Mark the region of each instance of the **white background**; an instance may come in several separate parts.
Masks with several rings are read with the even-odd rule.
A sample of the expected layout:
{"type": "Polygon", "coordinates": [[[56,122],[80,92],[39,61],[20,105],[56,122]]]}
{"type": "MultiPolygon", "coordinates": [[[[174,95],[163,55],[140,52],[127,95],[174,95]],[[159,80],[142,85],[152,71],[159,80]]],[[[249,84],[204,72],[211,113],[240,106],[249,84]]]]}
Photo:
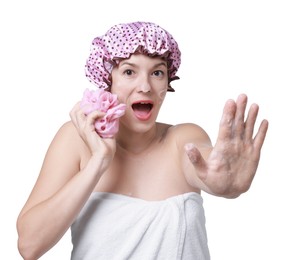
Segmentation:
{"type": "MultiPolygon", "coordinates": [[[[243,92],[249,95],[249,103],[255,102],[260,105],[259,125],[262,118],[267,118],[270,123],[269,131],[263,149],[258,171],[250,190],[237,199],[229,200],[203,194],[206,213],[208,237],[212,260],[224,260],[289,259],[288,244],[289,225],[288,200],[288,140],[289,126],[288,122],[289,52],[289,9],[286,1],[275,0],[211,1],[180,1],[170,0],[162,1],[150,0],[146,1],[124,0],[120,1],[64,0],[36,1],[7,0],[0,3],[0,105],[1,121],[0,150],[1,154],[0,197],[0,259],[21,259],[16,248],[17,234],[15,224],[18,213],[26,200],[38,175],[47,148],[55,133],[62,123],[69,119],[68,112],[81,97],[84,89],[91,86],[84,74],[84,64],[89,52],[90,44],[94,37],[105,33],[108,28],[117,23],[142,20],[156,22],[174,35],[182,51],[182,65],[178,74],[182,79],[173,83],[176,92],[168,94],[158,120],[170,123],[193,122],[202,126],[209,134],[214,142],[217,134],[219,122],[224,102],[229,98],[236,98],[238,94],[243,92]]],[[[69,231],[59,243],[41,259],[69,259],[71,247],[69,231]]]]}

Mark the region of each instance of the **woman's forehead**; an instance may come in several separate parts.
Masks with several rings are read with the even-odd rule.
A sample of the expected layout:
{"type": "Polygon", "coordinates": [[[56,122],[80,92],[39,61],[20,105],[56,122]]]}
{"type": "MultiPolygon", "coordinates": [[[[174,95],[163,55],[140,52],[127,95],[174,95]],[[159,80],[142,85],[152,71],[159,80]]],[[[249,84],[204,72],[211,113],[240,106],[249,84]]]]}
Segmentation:
{"type": "Polygon", "coordinates": [[[121,66],[124,64],[141,64],[145,62],[148,63],[152,64],[154,66],[166,66],[167,68],[167,62],[165,58],[158,56],[151,57],[147,55],[143,54],[141,54],[135,53],[137,54],[132,54],[129,58],[123,59],[119,61],[119,66],[121,66]]]}

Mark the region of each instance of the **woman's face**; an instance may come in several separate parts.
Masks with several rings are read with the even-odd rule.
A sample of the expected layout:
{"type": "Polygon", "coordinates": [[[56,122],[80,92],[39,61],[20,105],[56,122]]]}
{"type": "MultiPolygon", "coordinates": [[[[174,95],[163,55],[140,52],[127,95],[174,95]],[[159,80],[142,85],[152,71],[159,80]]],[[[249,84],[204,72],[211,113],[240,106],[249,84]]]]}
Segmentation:
{"type": "Polygon", "coordinates": [[[128,127],[134,127],[135,130],[139,131],[143,131],[147,130],[153,126],[157,117],[161,106],[167,92],[168,84],[168,79],[167,62],[159,57],[152,58],[142,54],[134,54],[128,59],[123,60],[112,70],[112,81],[111,92],[117,95],[120,102],[126,104],[127,106],[125,115],[121,118],[120,122],[128,127]]]}

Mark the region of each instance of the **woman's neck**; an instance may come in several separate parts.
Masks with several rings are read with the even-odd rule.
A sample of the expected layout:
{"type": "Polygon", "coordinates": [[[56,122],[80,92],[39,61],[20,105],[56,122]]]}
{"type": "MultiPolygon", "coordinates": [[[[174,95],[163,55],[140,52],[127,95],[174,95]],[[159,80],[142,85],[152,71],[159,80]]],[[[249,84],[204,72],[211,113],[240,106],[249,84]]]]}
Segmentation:
{"type": "Polygon", "coordinates": [[[151,128],[148,132],[140,133],[135,132],[131,131],[128,131],[128,129],[122,129],[125,127],[120,126],[120,130],[116,138],[117,143],[120,148],[125,151],[135,155],[140,154],[150,148],[159,138],[158,124],[156,123],[153,128],[151,128]]]}

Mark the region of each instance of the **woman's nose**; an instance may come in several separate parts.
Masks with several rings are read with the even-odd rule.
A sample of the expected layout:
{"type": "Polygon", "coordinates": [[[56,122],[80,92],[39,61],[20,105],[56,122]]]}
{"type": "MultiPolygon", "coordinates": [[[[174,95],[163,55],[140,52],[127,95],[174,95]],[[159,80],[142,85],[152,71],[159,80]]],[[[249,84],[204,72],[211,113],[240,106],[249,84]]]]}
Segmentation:
{"type": "Polygon", "coordinates": [[[151,91],[151,85],[148,77],[142,77],[139,82],[138,87],[138,91],[141,92],[147,93],[151,91]]]}

